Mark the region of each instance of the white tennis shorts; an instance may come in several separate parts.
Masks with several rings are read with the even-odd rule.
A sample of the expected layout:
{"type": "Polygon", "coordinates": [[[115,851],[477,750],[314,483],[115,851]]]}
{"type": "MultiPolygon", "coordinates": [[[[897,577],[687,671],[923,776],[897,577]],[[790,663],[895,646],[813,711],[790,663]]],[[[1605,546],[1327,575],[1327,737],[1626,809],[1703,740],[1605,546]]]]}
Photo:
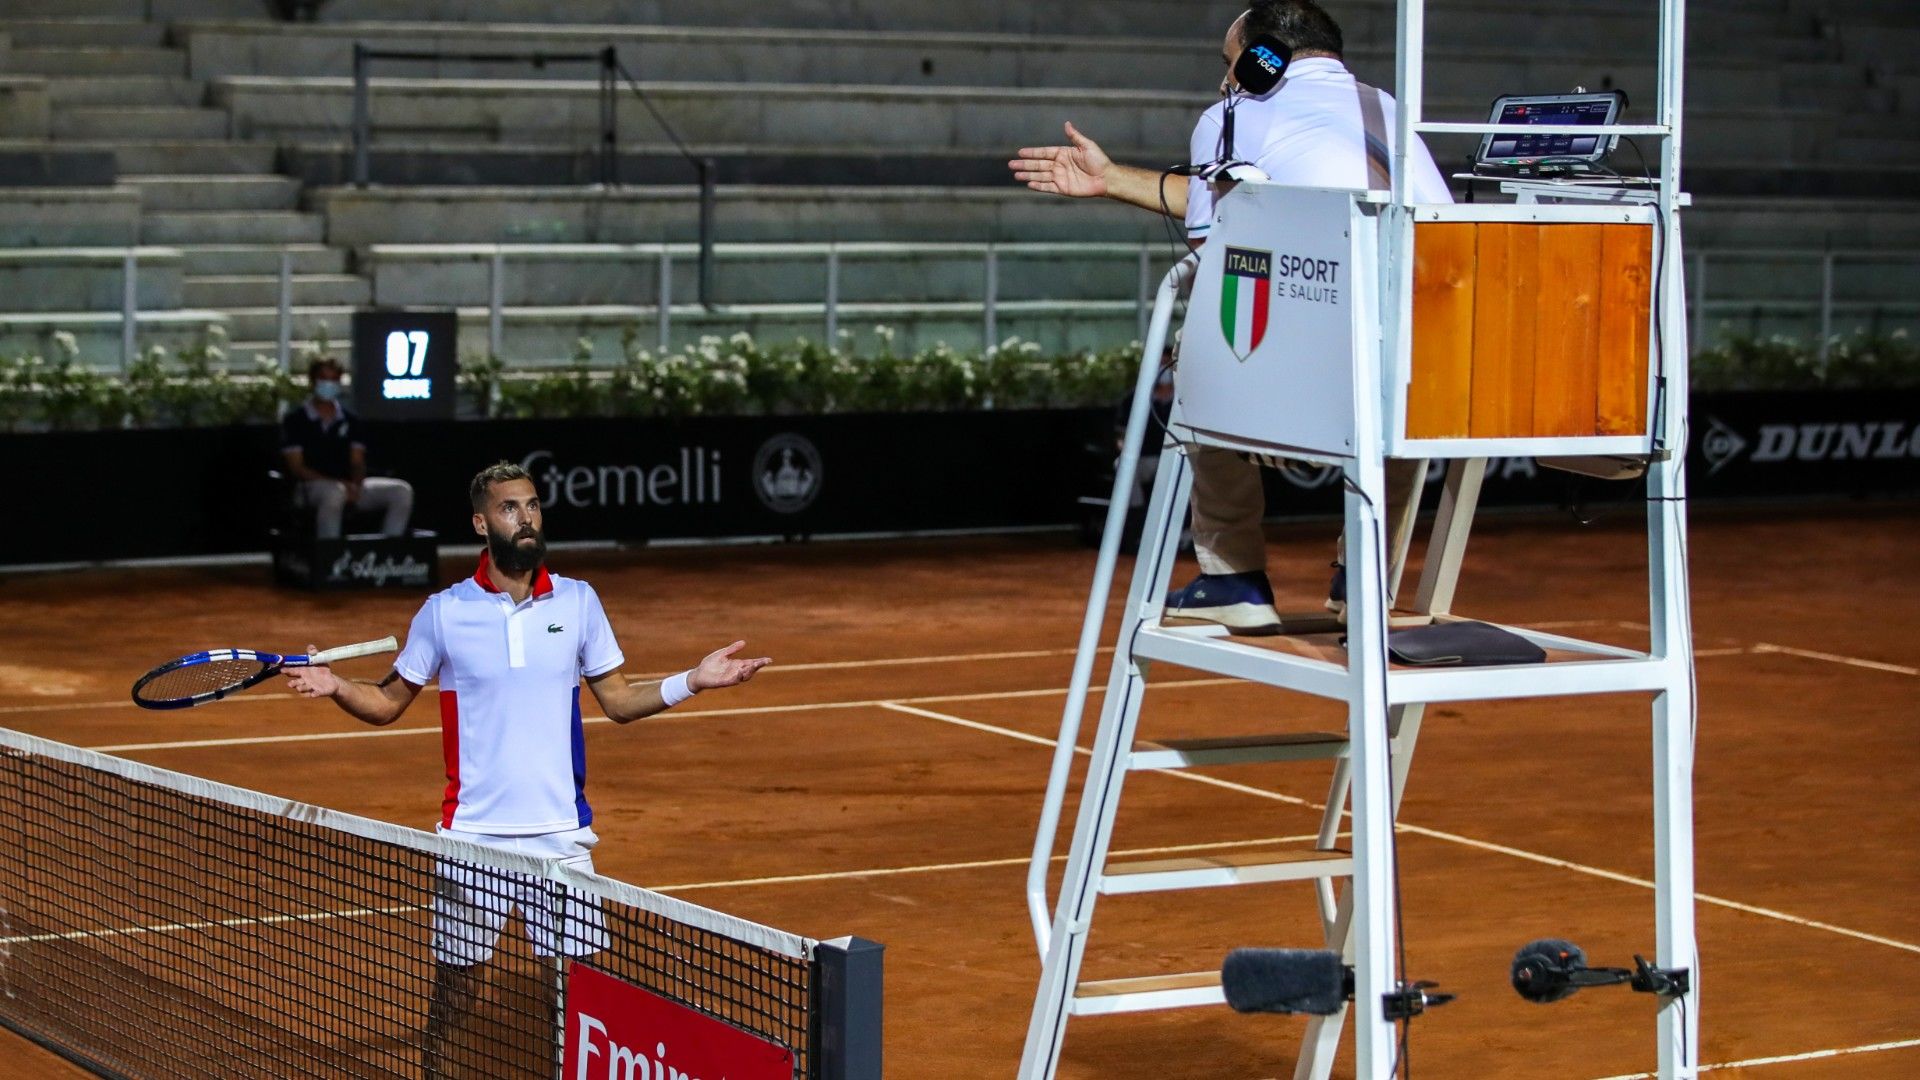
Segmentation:
{"type": "MultiPolygon", "coordinates": [[[[561,898],[554,883],[528,874],[481,867],[444,858],[436,862],[433,950],[436,961],[468,966],[489,960],[509,912],[518,907],[535,951],[539,956],[585,956],[604,950],[609,944],[598,898],[579,896],[569,890],[561,898]]],[[[456,832],[448,835],[488,847],[545,859],[560,859],[566,866],[592,872],[591,850],[599,840],[590,827],[554,833],[517,836],[456,832]]]]}

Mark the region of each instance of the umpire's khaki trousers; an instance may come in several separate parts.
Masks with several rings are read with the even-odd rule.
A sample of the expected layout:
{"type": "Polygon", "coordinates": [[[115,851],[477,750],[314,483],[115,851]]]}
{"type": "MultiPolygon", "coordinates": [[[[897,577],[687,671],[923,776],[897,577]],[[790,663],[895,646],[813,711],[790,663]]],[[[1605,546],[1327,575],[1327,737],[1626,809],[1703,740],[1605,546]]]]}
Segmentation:
{"type": "MultiPolygon", "coordinates": [[[[1191,500],[1192,536],[1200,567],[1203,574],[1229,574],[1262,571],[1266,569],[1265,540],[1261,525],[1265,510],[1259,467],[1237,452],[1207,447],[1189,447],[1187,456],[1194,476],[1191,500]]],[[[1393,509],[1404,505],[1422,462],[1391,458],[1384,463],[1387,507],[1382,509],[1383,518],[1391,522],[1393,509]]],[[[1336,546],[1336,561],[1340,560],[1344,548],[1336,546]]]]}

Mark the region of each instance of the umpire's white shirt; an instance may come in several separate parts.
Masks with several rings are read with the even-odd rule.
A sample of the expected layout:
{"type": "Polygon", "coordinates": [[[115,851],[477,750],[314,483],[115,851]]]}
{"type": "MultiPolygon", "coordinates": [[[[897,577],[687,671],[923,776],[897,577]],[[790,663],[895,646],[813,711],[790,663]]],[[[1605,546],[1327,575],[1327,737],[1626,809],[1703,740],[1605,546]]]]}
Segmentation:
{"type": "Polygon", "coordinates": [[[529,599],[518,604],[492,583],[485,553],[475,575],[431,596],[413,620],[406,643],[394,665],[401,678],[420,686],[438,678],[446,776],[441,827],[455,831],[499,835],[527,835],[586,828],[593,814],[585,796],[585,759],[579,699],[581,681],[616,669],[625,661],[599,599],[590,584],[538,570],[529,599]]]}
{"type": "MultiPolygon", "coordinates": [[[[1236,105],[1233,157],[1259,166],[1273,183],[1294,186],[1361,190],[1389,188],[1397,109],[1394,99],[1383,91],[1359,82],[1338,59],[1311,57],[1292,62],[1278,86],[1263,97],[1241,97],[1236,105]]],[[[1422,142],[1408,160],[1413,172],[1408,190],[1416,203],[1449,203],[1453,201],[1445,181],[1422,142]]],[[[1226,104],[1223,100],[1204,111],[1192,134],[1189,161],[1204,164],[1222,157],[1222,124],[1226,104]]],[[[1186,222],[1190,239],[1205,239],[1214,218],[1214,195],[1206,180],[1190,178],[1186,222]]]]}

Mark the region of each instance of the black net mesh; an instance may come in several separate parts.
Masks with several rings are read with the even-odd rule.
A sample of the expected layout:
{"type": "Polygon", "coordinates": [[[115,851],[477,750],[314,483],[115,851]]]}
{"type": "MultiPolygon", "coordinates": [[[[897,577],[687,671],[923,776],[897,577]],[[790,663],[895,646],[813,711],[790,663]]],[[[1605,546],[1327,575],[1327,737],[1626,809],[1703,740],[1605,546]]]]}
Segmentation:
{"type": "Polygon", "coordinates": [[[254,659],[226,659],[159,670],[141,679],[134,689],[135,699],[151,702],[176,701],[215,691],[237,687],[264,670],[266,665],[254,659]]]}
{"type": "Polygon", "coordinates": [[[437,855],[0,745],[0,1022],[68,1050],[99,1068],[130,1077],[550,1077],[556,1074],[564,990],[555,957],[536,953],[533,941],[794,1050],[800,1079],[816,1075],[818,1055],[808,1043],[814,1000],[809,961],[535,875],[437,855]],[[436,955],[471,963],[445,967],[436,993],[436,955]],[[436,893],[442,908],[441,939],[434,936],[436,893]]]}

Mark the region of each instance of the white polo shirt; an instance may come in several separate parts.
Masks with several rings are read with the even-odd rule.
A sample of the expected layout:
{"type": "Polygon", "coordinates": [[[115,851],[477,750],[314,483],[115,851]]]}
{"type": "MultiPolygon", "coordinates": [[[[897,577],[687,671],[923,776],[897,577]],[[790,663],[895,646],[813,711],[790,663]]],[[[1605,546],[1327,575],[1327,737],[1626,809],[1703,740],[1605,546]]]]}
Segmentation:
{"type": "Polygon", "coordinates": [[[528,599],[517,604],[491,581],[485,552],[474,575],[430,597],[413,620],[406,643],[393,665],[401,677],[418,686],[437,679],[447,782],[440,825],[445,829],[486,834],[532,835],[588,827],[593,816],[584,791],[586,769],[579,697],[581,681],[616,669],[625,661],[596,592],[587,583],[538,570],[528,599]]]}
{"type": "MultiPolygon", "coordinates": [[[[1338,59],[1311,56],[1291,63],[1279,85],[1262,97],[1241,97],[1236,105],[1233,157],[1259,166],[1273,183],[1294,186],[1360,190],[1389,189],[1398,105],[1388,93],[1359,82],[1338,59]]],[[[1423,142],[1408,160],[1413,173],[1408,187],[1413,200],[1420,203],[1451,203],[1452,195],[1423,142]]],[[[1204,111],[1191,136],[1189,162],[1210,163],[1222,154],[1223,100],[1204,111]]],[[[1214,195],[1207,181],[1190,177],[1186,221],[1190,239],[1205,239],[1214,218],[1214,195]]]]}

